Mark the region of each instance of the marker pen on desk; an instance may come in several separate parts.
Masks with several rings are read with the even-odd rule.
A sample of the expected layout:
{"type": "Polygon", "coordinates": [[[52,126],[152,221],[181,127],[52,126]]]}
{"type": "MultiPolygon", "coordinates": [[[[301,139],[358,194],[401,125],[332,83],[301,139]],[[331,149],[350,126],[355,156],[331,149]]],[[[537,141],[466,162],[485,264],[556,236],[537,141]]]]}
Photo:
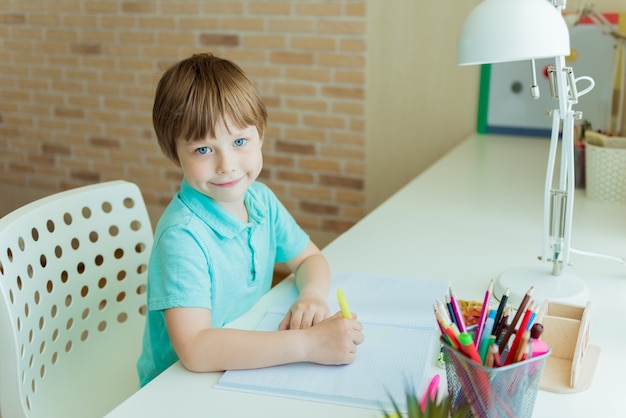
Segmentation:
{"type": "Polygon", "coordinates": [[[426,391],[423,395],[420,405],[420,410],[421,408],[422,414],[426,409],[426,405],[428,398],[432,401],[436,399],[440,378],[439,374],[435,374],[432,378],[426,391]]]}
{"type": "Polygon", "coordinates": [[[344,293],[341,288],[337,288],[336,293],[339,305],[342,312],[343,317],[347,319],[352,319],[352,314],[351,312],[344,293]]]}

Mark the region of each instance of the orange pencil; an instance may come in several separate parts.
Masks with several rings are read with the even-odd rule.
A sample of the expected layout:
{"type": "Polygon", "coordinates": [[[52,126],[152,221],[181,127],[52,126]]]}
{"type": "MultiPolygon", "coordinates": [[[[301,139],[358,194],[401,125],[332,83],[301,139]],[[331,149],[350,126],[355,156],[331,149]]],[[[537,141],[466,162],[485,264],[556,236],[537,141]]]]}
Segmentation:
{"type": "Polygon", "coordinates": [[[526,331],[524,332],[523,332],[521,341],[513,359],[515,363],[522,361],[527,353],[530,336],[530,331],[526,331]]]}

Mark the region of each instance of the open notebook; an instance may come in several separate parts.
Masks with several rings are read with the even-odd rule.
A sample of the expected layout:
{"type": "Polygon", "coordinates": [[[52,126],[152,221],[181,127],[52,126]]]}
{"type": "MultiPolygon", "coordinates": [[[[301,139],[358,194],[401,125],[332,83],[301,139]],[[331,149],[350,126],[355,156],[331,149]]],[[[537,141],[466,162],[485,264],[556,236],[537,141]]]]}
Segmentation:
{"type": "MultiPolygon", "coordinates": [[[[431,377],[426,375],[435,360],[435,349],[438,343],[438,333],[432,307],[437,298],[442,300],[448,289],[448,283],[443,281],[411,278],[341,273],[333,273],[331,289],[328,304],[333,312],[340,310],[335,295],[336,287],[343,288],[351,309],[363,325],[365,340],[358,348],[356,361],[350,365],[328,366],[309,363],[296,363],[259,369],[226,371],[217,384],[218,388],[230,389],[364,407],[379,409],[392,409],[392,398],[401,410],[406,410],[405,392],[409,387],[421,394],[431,377]]],[[[293,286],[273,305],[258,326],[258,330],[274,331],[298,295],[297,287],[293,286]]]]}

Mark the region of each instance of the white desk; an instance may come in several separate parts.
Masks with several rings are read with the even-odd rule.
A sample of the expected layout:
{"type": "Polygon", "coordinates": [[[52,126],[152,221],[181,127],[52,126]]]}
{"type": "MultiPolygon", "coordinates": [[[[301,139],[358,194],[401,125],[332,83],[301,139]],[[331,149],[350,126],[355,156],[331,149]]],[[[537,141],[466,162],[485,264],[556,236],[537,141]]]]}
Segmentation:
{"type": "MultiPolygon", "coordinates": [[[[548,141],[543,139],[475,136],[465,141],[393,196],[354,227],[324,249],[332,268],[339,271],[368,272],[448,279],[455,293],[462,298],[482,300],[488,282],[505,269],[536,263],[541,243],[543,185],[547,159],[548,141]]],[[[602,350],[592,387],[577,394],[561,395],[540,391],[536,401],[534,417],[578,417],[614,415],[623,410],[623,397],[626,392],[626,332],[615,322],[626,319],[626,266],[615,262],[573,254],[571,269],[588,283],[592,299],[591,344],[600,346],[602,350]]],[[[193,374],[177,363],[114,410],[109,417],[191,417],[200,416],[223,417],[263,416],[282,417],[380,417],[379,411],[213,389],[221,373],[193,374]]],[[[572,248],[620,256],[626,254],[626,206],[608,205],[587,200],[583,191],[576,191],[572,248]]],[[[252,329],[264,315],[267,308],[287,286],[283,282],[231,326],[252,329]]]]}

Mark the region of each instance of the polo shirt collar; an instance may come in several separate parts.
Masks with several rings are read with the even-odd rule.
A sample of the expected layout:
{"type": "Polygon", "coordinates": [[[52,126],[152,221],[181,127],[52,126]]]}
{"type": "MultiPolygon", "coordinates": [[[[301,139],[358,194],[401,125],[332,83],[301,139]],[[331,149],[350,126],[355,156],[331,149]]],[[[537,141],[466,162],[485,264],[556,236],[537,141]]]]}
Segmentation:
{"type": "Polygon", "coordinates": [[[197,216],[211,228],[224,237],[231,238],[238,234],[249,226],[261,224],[266,216],[267,210],[266,206],[259,197],[253,187],[248,189],[244,197],[244,202],[247,208],[249,221],[245,223],[237,219],[225,209],[218,204],[211,198],[199,192],[190,186],[187,181],[183,179],[178,195],[182,202],[197,216]]]}

